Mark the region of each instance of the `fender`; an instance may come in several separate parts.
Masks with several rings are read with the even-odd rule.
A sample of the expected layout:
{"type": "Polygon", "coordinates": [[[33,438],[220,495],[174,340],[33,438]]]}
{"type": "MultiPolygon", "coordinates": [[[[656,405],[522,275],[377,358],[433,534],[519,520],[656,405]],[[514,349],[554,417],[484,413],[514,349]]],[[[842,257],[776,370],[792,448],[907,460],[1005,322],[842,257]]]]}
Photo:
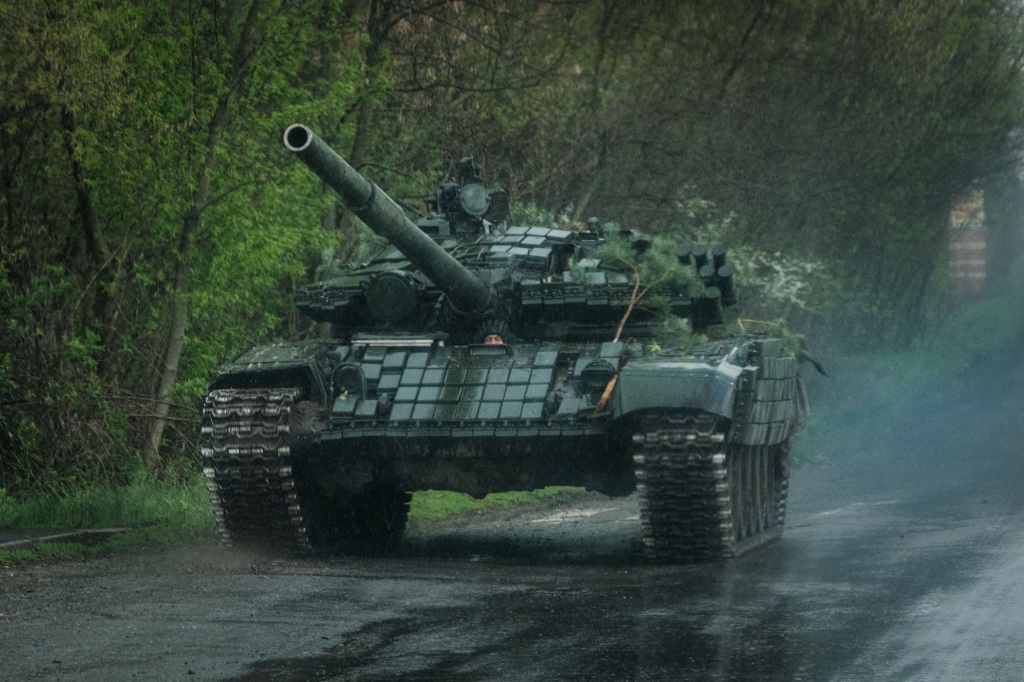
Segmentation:
{"type": "MultiPolygon", "coordinates": [[[[333,389],[329,384],[330,373],[338,359],[338,343],[326,343],[322,341],[305,341],[253,347],[225,364],[211,382],[210,389],[298,388],[313,402],[326,406],[333,389]]],[[[342,358],[348,349],[344,348],[342,358]]]]}
{"type": "Polygon", "coordinates": [[[617,418],[648,409],[690,409],[699,410],[733,419],[737,393],[742,391],[748,380],[743,368],[724,359],[716,365],[696,360],[675,360],[656,358],[638,358],[627,363],[620,371],[612,399],[613,417],[617,418]]]}

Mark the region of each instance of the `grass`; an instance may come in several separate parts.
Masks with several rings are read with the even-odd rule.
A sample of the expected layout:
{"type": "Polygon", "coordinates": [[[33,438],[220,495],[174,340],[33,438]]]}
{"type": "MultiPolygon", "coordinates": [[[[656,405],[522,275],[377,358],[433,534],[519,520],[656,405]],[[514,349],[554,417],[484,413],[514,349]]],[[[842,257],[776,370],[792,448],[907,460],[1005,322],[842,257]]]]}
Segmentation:
{"type": "MultiPolygon", "coordinates": [[[[57,529],[132,528],[127,532],[116,534],[94,544],[75,542],[38,542],[26,547],[0,550],[0,565],[68,559],[140,547],[193,541],[216,536],[216,524],[202,476],[183,482],[169,482],[142,477],[128,485],[114,489],[90,487],[70,491],[62,495],[49,494],[18,502],[0,490],[0,529],[57,529]]],[[[409,518],[423,520],[439,520],[456,514],[478,512],[488,508],[530,504],[539,500],[578,490],[574,488],[550,487],[541,490],[497,493],[478,500],[465,494],[446,491],[422,491],[414,494],[409,518]]]]}
{"type": "Polygon", "coordinates": [[[113,489],[90,487],[73,490],[61,495],[48,494],[18,502],[0,491],[0,529],[86,529],[128,527],[131,531],[115,535],[98,543],[88,545],[77,542],[39,542],[27,547],[6,550],[0,549],[0,564],[7,564],[77,557],[119,549],[192,540],[214,534],[216,527],[206,490],[201,478],[180,482],[159,481],[148,477],[140,477],[129,485],[113,489]]]}
{"type": "Polygon", "coordinates": [[[0,527],[15,529],[38,528],[96,528],[129,526],[164,525],[178,528],[184,537],[214,531],[214,522],[205,486],[199,477],[182,483],[161,481],[147,477],[140,477],[135,481],[121,488],[84,487],[64,494],[49,494],[18,502],[0,494],[0,527]]]}
{"type": "Polygon", "coordinates": [[[581,491],[581,488],[565,487],[548,487],[539,490],[531,491],[516,491],[490,494],[481,499],[476,499],[466,494],[448,491],[427,490],[415,493],[410,508],[410,518],[422,520],[439,520],[456,514],[476,512],[495,507],[507,507],[534,503],[540,500],[581,491]]]}

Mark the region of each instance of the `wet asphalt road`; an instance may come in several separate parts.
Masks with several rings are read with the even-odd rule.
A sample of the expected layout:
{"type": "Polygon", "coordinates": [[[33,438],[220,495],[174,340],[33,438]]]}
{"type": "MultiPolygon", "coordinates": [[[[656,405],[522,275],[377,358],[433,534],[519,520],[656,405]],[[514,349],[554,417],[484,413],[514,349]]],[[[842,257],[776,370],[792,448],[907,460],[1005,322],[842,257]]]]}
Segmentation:
{"type": "Polygon", "coordinates": [[[278,561],[230,552],[216,546],[149,552],[45,568],[5,569],[0,576],[0,680],[385,680],[396,679],[497,680],[975,680],[991,682],[1024,680],[1024,401],[1009,394],[994,403],[953,408],[907,423],[879,424],[879,445],[795,472],[787,530],[782,540],[723,566],[650,566],[642,562],[635,501],[593,498],[520,516],[477,521],[462,527],[418,527],[397,556],[278,561]]]}

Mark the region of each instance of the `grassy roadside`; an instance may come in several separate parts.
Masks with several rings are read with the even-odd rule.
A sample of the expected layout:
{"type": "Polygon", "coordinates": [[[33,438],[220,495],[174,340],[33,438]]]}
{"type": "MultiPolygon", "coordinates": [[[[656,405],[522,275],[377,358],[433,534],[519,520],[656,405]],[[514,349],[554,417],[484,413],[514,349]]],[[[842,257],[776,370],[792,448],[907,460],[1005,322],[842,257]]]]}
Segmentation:
{"type": "MultiPolygon", "coordinates": [[[[94,555],[138,547],[196,541],[216,537],[216,525],[203,478],[198,477],[187,482],[166,482],[143,478],[118,489],[84,488],[62,495],[47,495],[24,501],[16,501],[0,490],[0,529],[73,529],[128,528],[133,530],[111,536],[92,544],[77,542],[38,542],[28,546],[0,550],[0,566],[28,562],[41,562],[94,555]]],[[[423,491],[415,493],[410,508],[411,520],[434,521],[461,514],[528,504],[577,490],[573,488],[553,487],[536,491],[497,493],[478,500],[464,494],[447,491],[423,491]]]]}
{"type": "Polygon", "coordinates": [[[0,549],[0,564],[51,560],[91,555],[126,548],[186,541],[214,535],[216,527],[205,486],[201,478],[180,482],[159,481],[146,477],[141,477],[127,485],[114,489],[91,487],[83,488],[60,495],[55,494],[45,495],[17,502],[0,490],[0,529],[74,529],[129,528],[133,530],[113,535],[94,544],[76,542],[41,542],[13,549],[0,549]]]}

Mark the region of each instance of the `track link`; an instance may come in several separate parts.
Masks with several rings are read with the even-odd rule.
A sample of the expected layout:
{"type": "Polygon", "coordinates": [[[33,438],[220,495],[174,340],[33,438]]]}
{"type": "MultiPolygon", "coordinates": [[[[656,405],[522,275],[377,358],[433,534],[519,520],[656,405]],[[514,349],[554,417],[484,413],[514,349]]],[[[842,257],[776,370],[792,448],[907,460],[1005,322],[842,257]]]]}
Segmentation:
{"type": "Polygon", "coordinates": [[[221,535],[226,544],[250,545],[281,552],[307,554],[312,550],[296,487],[291,459],[289,421],[293,406],[300,395],[299,389],[223,389],[212,391],[206,398],[203,413],[202,431],[205,441],[202,453],[208,488],[221,535]]]}
{"type": "Polygon", "coordinates": [[[705,413],[681,415],[658,415],[645,417],[633,437],[633,456],[640,499],[641,522],[646,554],[652,560],[666,562],[693,562],[714,561],[734,557],[780,536],[784,519],[788,486],[788,442],[772,446],[729,445],[723,425],[715,416],[705,413]]]}

